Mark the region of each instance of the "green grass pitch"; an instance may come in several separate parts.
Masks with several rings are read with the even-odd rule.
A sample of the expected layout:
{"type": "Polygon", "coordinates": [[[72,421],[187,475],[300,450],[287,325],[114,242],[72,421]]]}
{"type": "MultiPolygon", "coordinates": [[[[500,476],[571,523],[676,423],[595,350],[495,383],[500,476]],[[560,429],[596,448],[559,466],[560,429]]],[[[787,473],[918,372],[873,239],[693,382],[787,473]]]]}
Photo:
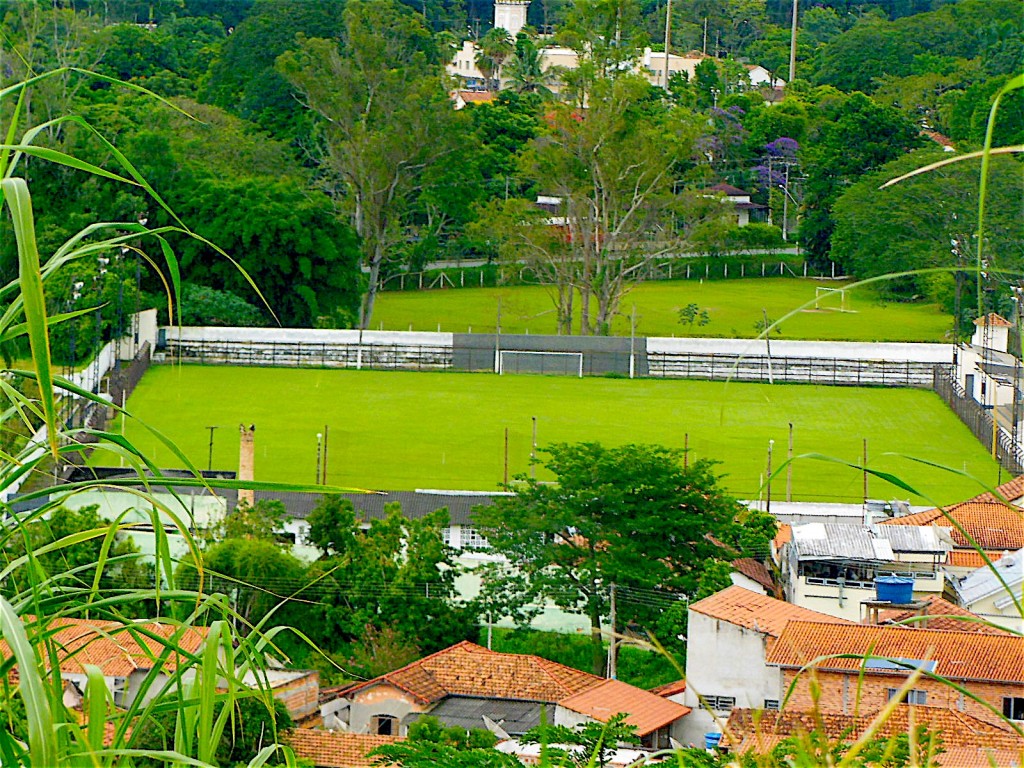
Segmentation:
{"type": "MultiPolygon", "coordinates": [[[[662,281],[637,284],[624,298],[612,328],[614,335],[629,336],[630,318],[635,304],[638,336],[756,337],[756,324],[762,320],[764,309],[773,321],[815,299],[816,286],[839,287],[844,283],[785,278],[704,281],[662,281]],[[709,323],[704,326],[683,325],[678,322],[678,310],[692,302],[708,312],[709,323]]],[[[378,298],[372,327],[393,330],[464,332],[494,332],[500,299],[502,332],[549,334],[556,333],[553,305],[546,289],[537,285],[501,288],[473,288],[381,293],[378,298]]],[[[881,303],[869,285],[846,293],[848,312],[839,312],[840,296],[822,297],[818,312],[811,306],[780,323],[782,339],[874,341],[943,341],[951,328],[951,319],[934,304],[881,303]]]]}
{"type": "MultiPolygon", "coordinates": [[[[329,424],[327,480],[331,485],[389,490],[424,488],[494,490],[503,478],[504,430],[509,429],[510,473],[528,472],[533,415],[537,417],[538,445],[556,441],[647,442],[682,447],[687,434],[692,456],[719,460],[726,487],[743,498],[757,497],[766,465],[769,439],[774,440],[774,467],[785,459],[789,421],[794,424],[795,454],[818,453],[859,464],[864,437],[868,440],[869,466],[893,473],[943,504],[980,492],[978,484],[966,478],[885,453],[897,453],[966,471],[992,486],[998,479],[996,466],[979,443],[934,394],[926,391],[709,382],[438,373],[181,366],[154,366],[128,401],[130,412],[171,437],[197,466],[206,468],[209,425],[215,425],[213,467],[237,469],[240,423],[256,425],[256,479],[311,484],[316,477],[317,433],[329,424]]],[[[793,500],[860,501],[863,474],[839,464],[804,458],[793,465],[793,500]]],[[[128,421],[128,438],[164,466],[177,466],[169,451],[137,424],[128,421]]],[[[869,492],[872,498],[908,498],[908,494],[872,477],[869,492]]],[[[785,474],[773,481],[773,499],[785,498],[785,474]]],[[[112,458],[101,451],[93,456],[93,464],[111,464],[112,458]]]]}

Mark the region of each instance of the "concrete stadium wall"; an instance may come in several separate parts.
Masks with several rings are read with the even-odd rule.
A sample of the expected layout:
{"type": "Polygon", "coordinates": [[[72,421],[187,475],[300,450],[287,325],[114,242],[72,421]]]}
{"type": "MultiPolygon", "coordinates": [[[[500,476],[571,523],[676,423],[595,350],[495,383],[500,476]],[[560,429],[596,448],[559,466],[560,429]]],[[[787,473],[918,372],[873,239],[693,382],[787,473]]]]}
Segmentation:
{"type": "MultiPolygon", "coordinates": [[[[212,364],[361,368],[448,369],[467,371],[494,371],[497,351],[582,352],[585,375],[630,374],[630,339],[617,337],[469,334],[418,332],[299,329],[192,327],[161,329],[161,340],[167,357],[183,361],[212,364]]],[[[632,367],[635,376],[816,384],[931,387],[934,366],[951,364],[954,347],[948,344],[835,342],[772,340],[769,348],[765,340],[678,338],[636,338],[633,343],[632,367]]],[[[539,356],[535,361],[525,356],[515,359],[522,369],[537,372],[575,373],[576,360],[539,356]]]]}

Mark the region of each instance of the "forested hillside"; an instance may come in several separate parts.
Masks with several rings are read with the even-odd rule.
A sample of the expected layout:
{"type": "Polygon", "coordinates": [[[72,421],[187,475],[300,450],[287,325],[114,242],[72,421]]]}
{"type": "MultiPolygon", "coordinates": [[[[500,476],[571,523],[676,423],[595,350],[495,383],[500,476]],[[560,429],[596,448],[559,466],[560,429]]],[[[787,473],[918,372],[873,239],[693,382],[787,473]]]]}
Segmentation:
{"type": "MultiPolygon", "coordinates": [[[[526,28],[513,40],[491,30],[492,4],[451,0],[69,0],[2,2],[1,79],[7,83],[55,67],[80,68],[147,88],[167,101],[144,99],[111,81],[74,73],[42,84],[21,109],[24,122],[43,125],[44,143],[102,166],[122,150],[183,222],[235,258],[261,292],[213,248],[173,235],[186,284],[182,309],[189,322],[341,327],[371,322],[375,287],[399,270],[418,270],[427,262],[472,257],[530,263],[555,286],[563,332],[604,333],[636,266],[670,251],[717,253],[736,241],[735,228],[706,190],[722,182],[750,192],[768,220],[743,234],[770,242],[795,239],[816,262],[835,261],[850,274],[864,276],[970,260],[978,164],[969,162],[883,193],[875,189],[885,179],[943,155],[942,146],[964,152],[980,146],[993,96],[1024,61],[1019,0],[820,0],[799,3],[795,80],[789,77],[791,0],[674,0],[668,26],[671,53],[706,52],[692,79],[673,77],[668,90],[652,85],[636,63],[644,49],[665,50],[666,4],[644,0],[534,0],[526,28]],[[493,98],[455,110],[448,94],[459,85],[444,68],[465,37],[479,41],[477,64],[505,88],[493,98]],[[552,195],[566,207],[566,235],[555,233],[534,205],[538,195],[552,195]],[[545,71],[538,52],[555,43],[576,51],[579,67],[545,71]],[[784,90],[750,84],[746,66],[757,65],[787,82],[784,90]],[[570,328],[573,306],[585,308],[580,327],[570,328]]],[[[42,247],[51,252],[87,219],[177,225],[171,213],[113,184],[66,167],[41,164],[32,169],[42,247]]],[[[108,299],[99,334],[114,334],[125,311],[156,301],[164,282],[128,251],[121,260],[63,276],[53,309],[72,309],[77,283],[97,284],[108,299]]],[[[1023,264],[1018,161],[1004,157],[996,164],[989,251],[1004,269],[1023,264]]],[[[1024,97],[1006,98],[994,134],[997,145],[1024,144],[1024,97]]],[[[894,282],[891,296],[951,299],[952,276],[894,282]]],[[[91,317],[77,325],[78,357],[98,333],[91,317]]],[[[13,265],[11,238],[1,237],[4,277],[13,265]]],[[[67,338],[57,337],[58,354],[73,356],[67,338]]]]}

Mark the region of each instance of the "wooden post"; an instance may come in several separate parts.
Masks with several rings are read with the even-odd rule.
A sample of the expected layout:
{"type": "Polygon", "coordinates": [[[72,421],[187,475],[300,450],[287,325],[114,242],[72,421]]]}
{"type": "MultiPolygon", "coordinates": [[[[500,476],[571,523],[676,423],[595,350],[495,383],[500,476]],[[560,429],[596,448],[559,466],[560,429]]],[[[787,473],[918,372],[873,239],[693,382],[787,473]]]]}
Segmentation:
{"type": "Polygon", "coordinates": [[[503,481],[504,485],[507,485],[509,481],[509,429],[507,426],[504,430],[504,464],[503,481]]]}

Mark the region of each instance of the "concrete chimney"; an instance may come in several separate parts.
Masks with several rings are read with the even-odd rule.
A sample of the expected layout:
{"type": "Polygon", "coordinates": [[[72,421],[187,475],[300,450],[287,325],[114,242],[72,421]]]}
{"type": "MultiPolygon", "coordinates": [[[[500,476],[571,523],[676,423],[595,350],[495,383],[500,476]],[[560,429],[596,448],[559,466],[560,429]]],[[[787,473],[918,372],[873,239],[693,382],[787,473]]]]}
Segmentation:
{"type": "MultiPolygon", "coordinates": [[[[254,480],[254,462],[255,458],[254,443],[255,424],[246,427],[243,423],[240,427],[240,449],[238,479],[243,482],[254,480]]],[[[239,489],[238,494],[238,501],[239,505],[245,504],[251,507],[254,503],[254,491],[250,489],[239,489]]]]}

